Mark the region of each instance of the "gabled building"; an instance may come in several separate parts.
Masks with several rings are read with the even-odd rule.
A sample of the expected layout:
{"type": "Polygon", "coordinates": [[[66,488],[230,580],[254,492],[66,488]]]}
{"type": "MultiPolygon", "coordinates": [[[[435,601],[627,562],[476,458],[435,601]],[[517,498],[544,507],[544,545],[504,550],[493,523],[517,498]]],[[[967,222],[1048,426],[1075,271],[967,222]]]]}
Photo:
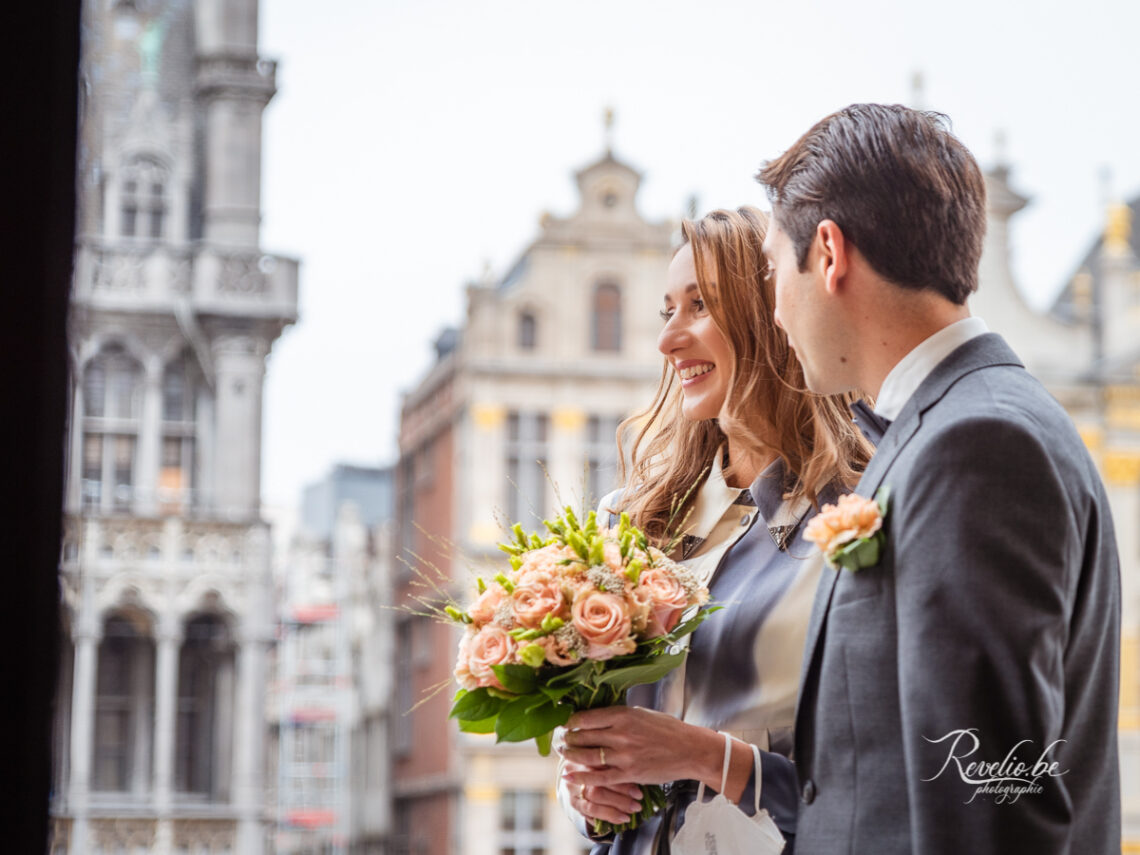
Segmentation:
{"type": "Polygon", "coordinates": [[[264,252],[260,245],[261,116],[275,89],[275,64],[257,54],[258,0],[94,0],[84,4],[76,256],[70,329],[73,389],[61,573],[65,626],[57,720],[52,852],[56,855],[198,852],[256,854],[265,851],[268,832],[264,772],[265,657],[273,638],[269,538],[260,507],[262,391],[267,356],[275,339],[296,319],[298,262],[264,252]]]}
{"type": "MultiPolygon", "coordinates": [[[[618,422],[649,402],[662,369],[656,347],[662,286],[671,253],[672,223],[645,221],[635,206],[641,175],[609,152],[577,174],[579,210],[567,217],[542,216],[539,234],[505,276],[468,285],[466,317],[461,329],[445,331],[436,341],[436,364],[403,401],[396,497],[398,554],[429,575],[438,567],[444,589],[458,600],[468,598],[476,566],[503,557],[496,547],[508,519],[535,530],[556,506],[556,493],[577,507],[588,506],[614,486],[615,438],[618,422]]],[[[403,612],[397,622],[393,745],[396,855],[535,855],[580,852],[582,842],[554,801],[555,763],[538,755],[533,744],[496,746],[488,736],[461,735],[446,716],[455,687],[449,684],[459,636],[451,626],[403,612]]],[[[397,562],[397,602],[407,606],[411,595],[424,593],[413,570],[397,562]]]]}

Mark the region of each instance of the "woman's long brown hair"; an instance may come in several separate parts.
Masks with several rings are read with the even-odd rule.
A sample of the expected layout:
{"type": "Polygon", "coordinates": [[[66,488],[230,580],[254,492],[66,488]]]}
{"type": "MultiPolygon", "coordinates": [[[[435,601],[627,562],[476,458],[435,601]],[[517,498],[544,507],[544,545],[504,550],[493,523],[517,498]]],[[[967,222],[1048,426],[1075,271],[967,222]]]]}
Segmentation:
{"type": "Polygon", "coordinates": [[[831,482],[853,488],[874,450],[852,422],[848,407],[855,395],[817,396],[806,389],[802,369],[783,332],[774,322],[774,286],[761,250],[767,227],[767,215],[753,207],[741,207],[735,211],[715,210],[699,220],[682,222],[682,244],[691,243],[700,292],[712,319],[732,350],[733,366],[726,400],[718,419],[692,421],[681,415],[682,393],[674,371],[666,359],[655,399],[648,409],[624,421],[618,431],[623,490],[620,505],[650,537],[661,542],[674,535],[714,463],[714,456],[731,432],[737,453],[760,458],[776,453],[794,479],[786,495],[792,499],[804,496],[818,506],[819,492],[831,482]],[[627,431],[633,433],[626,457],[623,439],[627,431]]]}

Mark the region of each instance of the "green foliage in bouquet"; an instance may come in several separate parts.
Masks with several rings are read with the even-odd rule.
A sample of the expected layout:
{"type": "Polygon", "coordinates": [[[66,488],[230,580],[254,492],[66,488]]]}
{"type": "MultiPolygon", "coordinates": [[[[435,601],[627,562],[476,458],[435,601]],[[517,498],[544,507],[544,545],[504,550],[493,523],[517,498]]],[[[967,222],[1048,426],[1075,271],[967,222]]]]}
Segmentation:
{"type": "MultiPolygon", "coordinates": [[[[518,742],[534,739],[541,755],[549,755],[554,729],[565,724],[575,711],[622,704],[630,687],[655,682],[683,663],[687,653],[678,642],[695,630],[716,607],[707,605],[708,591],[684,568],[650,545],[624,512],[616,529],[600,529],[592,511],[583,525],[569,507],[556,519],[544,521],[548,535],[526,534],[518,523],[513,526],[514,541],[499,546],[509,556],[511,571],[497,574],[490,583],[478,580],[479,599],[467,611],[448,606],[446,615],[466,628],[455,673],[463,687],[456,694],[450,713],[464,732],[494,734],[497,742],[518,742]]],[[[598,833],[635,827],[665,804],[660,787],[644,787],[643,810],[624,826],[596,825],[598,833]]]]}

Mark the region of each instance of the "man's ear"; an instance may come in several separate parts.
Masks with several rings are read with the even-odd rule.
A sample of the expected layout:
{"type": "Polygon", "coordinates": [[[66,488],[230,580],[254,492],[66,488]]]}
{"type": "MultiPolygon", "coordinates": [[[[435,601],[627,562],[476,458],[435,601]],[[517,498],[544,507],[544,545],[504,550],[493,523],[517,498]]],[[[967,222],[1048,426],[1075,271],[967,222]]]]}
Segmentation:
{"type": "Polygon", "coordinates": [[[817,271],[823,279],[826,290],[832,294],[838,293],[849,266],[849,248],[842,230],[834,221],[826,219],[818,223],[815,239],[816,256],[814,260],[817,271]]]}

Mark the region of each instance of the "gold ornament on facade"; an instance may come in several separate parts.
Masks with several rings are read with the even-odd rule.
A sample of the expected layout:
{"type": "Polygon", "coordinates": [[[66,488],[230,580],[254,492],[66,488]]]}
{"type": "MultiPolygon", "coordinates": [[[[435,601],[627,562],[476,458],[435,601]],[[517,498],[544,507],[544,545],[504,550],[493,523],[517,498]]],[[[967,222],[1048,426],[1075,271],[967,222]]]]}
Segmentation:
{"type": "MultiPolygon", "coordinates": [[[[1119,722],[1120,730],[1140,731],[1140,683],[1134,680],[1127,679],[1121,681],[1120,691],[1119,722]]],[[[1121,639],[1121,672],[1125,674],[1135,674],[1140,666],[1140,638],[1126,633],[1121,639]]]]}
{"type": "Polygon", "coordinates": [[[1093,279],[1090,273],[1086,270],[1083,270],[1075,275],[1072,282],[1072,293],[1073,305],[1083,312],[1087,312],[1090,308],[1092,303],[1093,279]]]}
{"type": "Polygon", "coordinates": [[[476,426],[482,430],[491,430],[500,427],[506,418],[506,408],[500,405],[486,404],[476,404],[471,407],[472,418],[476,426]]]}
{"type": "Polygon", "coordinates": [[[1094,454],[1100,450],[1103,444],[1103,429],[1098,425],[1092,424],[1078,425],[1078,432],[1087,449],[1094,454]]]}
{"type": "Polygon", "coordinates": [[[1115,203],[1109,207],[1104,235],[1104,247],[1109,254],[1116,256],[1122,256],[1128,254],[1130,246],[1132,212],[1129,206],[1123,203],[1115,203]]]}
{"type": "Polygon", "coordinates": [[[1140,387],[1119,385],[1110,387],[1106,390],[1107,406],[1106,418],[1110,427],[1119,429],[1140,431],[1140,387]]]}
{"type": "Polygon", "coordinates": [[[586,422],[587,418],[586,414],[582,410],[571,408],[561,408],[555,410],[552,414],[552,421],[554,426],[559,430],[569,432],[576,432],[582,429],[586,422]]]}
{"type": "Polygon", "coordinates": [[[1117,451],[1108,451],[1104,457],[1103,470],[1105,479],[1109,484],[1117,486],[1125,486],[1140,485],[1140,451],[1117,451]]]}

